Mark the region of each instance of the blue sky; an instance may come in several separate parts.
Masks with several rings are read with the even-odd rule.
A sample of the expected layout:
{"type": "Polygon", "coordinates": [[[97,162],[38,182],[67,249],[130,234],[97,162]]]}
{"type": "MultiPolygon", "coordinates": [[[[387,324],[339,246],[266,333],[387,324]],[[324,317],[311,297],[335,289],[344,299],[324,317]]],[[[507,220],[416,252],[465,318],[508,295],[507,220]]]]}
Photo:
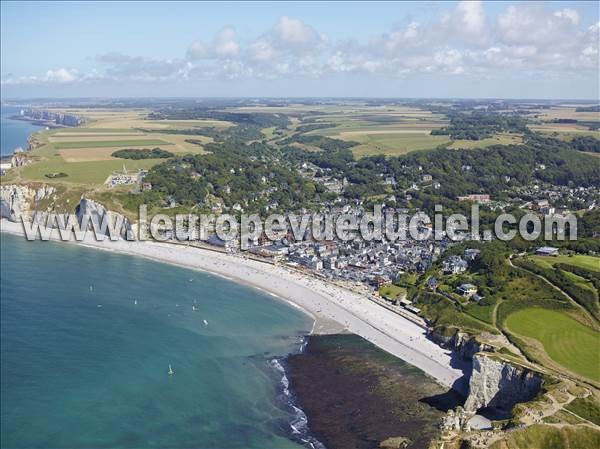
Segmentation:
{"type": "Polygon", "coordinates": [[[237,3],[83,2],[1,2],[2,97],[67,96],[341,96],[563,98],[598,99],[598,63],[599,9],[598,2],[419,2],[327,2],[241,2],[237,3]]]}

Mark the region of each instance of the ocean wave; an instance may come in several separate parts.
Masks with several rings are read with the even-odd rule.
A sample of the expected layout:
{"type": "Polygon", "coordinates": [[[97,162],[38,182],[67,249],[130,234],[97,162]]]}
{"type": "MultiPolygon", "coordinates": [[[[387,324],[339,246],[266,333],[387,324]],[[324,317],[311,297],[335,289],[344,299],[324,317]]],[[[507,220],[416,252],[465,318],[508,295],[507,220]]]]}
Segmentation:
{"type": "MultiPolygon", "coordinates": [[[[311,449],[326,449],[325,445],[311,435],[308,425],[308,418],[306,414],[301,408],[296,405],[296,400],[294,395],[290,389],[290,383],[284,366],[285,360],[283,359],[275,358],[270,360],[270,364],[277,372],[281,374],[281,378],[280,383],[282,391],[281,396],[282,401],[293,411],[293,416],[289,423],[292,439],[311,449]]],[[[307,343],[304,338],[300,347],[300,352],[303,352],[307,343]]]]}

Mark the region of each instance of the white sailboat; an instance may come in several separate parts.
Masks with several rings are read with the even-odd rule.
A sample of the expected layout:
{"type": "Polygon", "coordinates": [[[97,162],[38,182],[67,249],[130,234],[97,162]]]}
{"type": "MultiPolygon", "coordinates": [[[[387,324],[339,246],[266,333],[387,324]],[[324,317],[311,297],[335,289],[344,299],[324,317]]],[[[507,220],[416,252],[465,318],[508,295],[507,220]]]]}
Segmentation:
{"type": "Polygon", "coordinates": [[[205,318],[203,321],[203,322],[205,326],[208,326],[208,322],[205,318]]]}
{"type": "Polygon", "coordinates": [[[170,375],[174,375],[174,372],[171,366],[171,364],[169,364],[169,369],[168,374],[170,375]]]}

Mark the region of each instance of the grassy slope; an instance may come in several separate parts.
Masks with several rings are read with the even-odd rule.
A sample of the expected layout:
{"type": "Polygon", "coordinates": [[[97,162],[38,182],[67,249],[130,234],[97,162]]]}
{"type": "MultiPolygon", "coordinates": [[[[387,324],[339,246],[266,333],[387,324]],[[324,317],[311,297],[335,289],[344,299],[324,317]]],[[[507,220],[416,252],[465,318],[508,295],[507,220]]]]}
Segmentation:
{"type": "Polygon", "coordinates": [[[600,431],[581,426],[566,426],[561,428],[538,424],[522,429],[517,430],[507,434],[505,439],[495,442],[489,449],[588,449],[600,447],[600,431]]]}
{"type": "Polygon", "coordinates": [[[506,325],[511,332],[538,340],[543,346],[548,356],[561,365],[570,370],[583,376],[596,381],[600,381],[600,354],[597,350],[600,346],[600,334],[592,329],[587,327],[565,314],[554,310],[550,310],[537,307],[532,307],[516,311],[506,318],[506,325]]]}

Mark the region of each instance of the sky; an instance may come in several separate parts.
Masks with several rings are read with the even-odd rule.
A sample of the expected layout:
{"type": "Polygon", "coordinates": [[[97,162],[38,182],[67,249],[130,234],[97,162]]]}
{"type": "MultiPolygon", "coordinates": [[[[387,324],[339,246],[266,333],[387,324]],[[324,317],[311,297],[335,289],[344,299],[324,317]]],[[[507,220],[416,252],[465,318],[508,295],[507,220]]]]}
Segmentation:
{"type": "Polygon", "coordinates": [[[599,99],[599,58],[600,14],[597,2],[206,2],[1,2],[1,57],[0,74],[1,98],[60,97],[339,97],[599,99]]]}

